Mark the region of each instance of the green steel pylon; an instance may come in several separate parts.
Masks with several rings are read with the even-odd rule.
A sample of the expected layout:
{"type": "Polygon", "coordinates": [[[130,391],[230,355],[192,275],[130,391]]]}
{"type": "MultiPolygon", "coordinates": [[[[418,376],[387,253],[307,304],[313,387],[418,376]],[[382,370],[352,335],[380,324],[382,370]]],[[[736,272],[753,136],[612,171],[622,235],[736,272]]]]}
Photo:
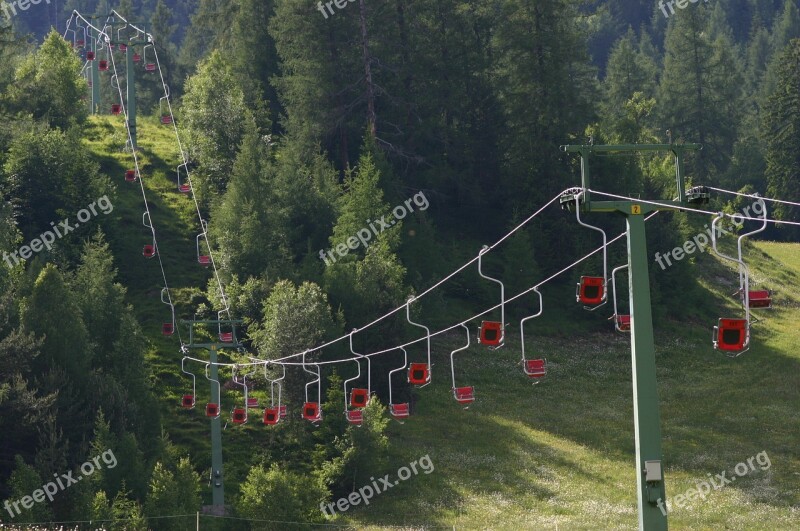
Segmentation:
{"type": "Polygon", "coordinates": [[[627,223],[631,330],[632,382],[637,475],[639,529],[647,531],[665,531],[668,527],[665,487],[663,473],[660,424],[647,250],[644,215],[657,210],[676,210],[705,199],[695,193],[687,194],[684,188],[683,162],[685,152],[701,149],[699,144],[590,145],[562,145],[562,151],[580,154],[582,186],[576,193],[569,193],[561,198],[562,207],[576,206],[576,198],[580,201],[581,212],[613,212],[625,216],[627,223]],[[675,158],[677,194],[678,200],[658,201],[659,205],[632,200],[610,201],[591,201],[589,158],[594,153],[645,152],[648,151],[671,151],[675,158]]]}
{"type": "MultiPolygon", "coordinates": [[[[218,377],[217,354],[220,349],[240,349],[244,346],[239,342],[236,331],[236,325],[244,322],[241,320],[181,320],[180,325],[189,325],[189,342],[182,347],[188,348],[200,348],[209,352],[210,376],[213,381],[219,381],[218,377]],[[199,340],[195,337],[195,325],[215,325],[219,327],[226,326],[231,326],[232,342],[223,342],[199,340]]],[[[224,490],[224,474],[221,430],[221,420],[219,416],[211,420],[211,474],[210,479],[212,498],[212,513],[219,515],[225,515],[224,490]]],[[[211,384],[211,400],[216,402],[222,411],[221,397],[216,393],[221,393],[220,387],[211,384]]]]}

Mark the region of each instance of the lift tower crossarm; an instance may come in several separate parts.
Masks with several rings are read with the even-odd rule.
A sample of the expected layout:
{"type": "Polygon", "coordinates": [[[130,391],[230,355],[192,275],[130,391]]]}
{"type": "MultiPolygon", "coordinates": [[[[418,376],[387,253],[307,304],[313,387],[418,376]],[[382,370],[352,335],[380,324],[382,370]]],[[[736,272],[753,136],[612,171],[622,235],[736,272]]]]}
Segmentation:
{"type": "Polygon", "coordinates": [[[568,191],[561,198],[561,207],[567,209],[580,208],[582,212],[614,212],[625,216],[627,224],[629,284],[631,320],[631,356],[639,529],[646,531],[666,531],[668,527],[665,489],[663,473],[660,423],[647,249],[644,219],[646,213],[661,210],[679,210],[707,197],[705,190],[694,189],[686,196],[683,164],[685,152],[702,149],[699,144],[590,145],[574,145],[560,146],[563,153],[580,153],[582,187],[568,191]],[[675,156],[677,200],[649,200],[590,201],[590,177],[589,158],[594,153],[654,152],[669,151],[675,156]]]}

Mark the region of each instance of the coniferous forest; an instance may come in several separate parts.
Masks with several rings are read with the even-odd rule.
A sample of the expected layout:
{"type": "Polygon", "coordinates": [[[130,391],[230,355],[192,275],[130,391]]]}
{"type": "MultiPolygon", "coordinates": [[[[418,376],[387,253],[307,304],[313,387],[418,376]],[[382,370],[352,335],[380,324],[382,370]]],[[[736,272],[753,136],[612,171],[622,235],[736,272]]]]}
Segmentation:
{"type": "MultiPolygon", "coordinates": [[[[581,159],[561,145],[700,144],[682,160],[686,188],[710,196],[690,209],[662,211],[645,225],[653,327],[665,492],[671,527],[679,529],[800,529],[800,354],[800,6],[796,0],[333,0],[0,0],[0,527],[7,529],[307,529],[330,525],[363,529],[635,529],[638,525],[628,276],[610,272],[628,259],[624,237],[603,248],[599,230],[610,239],[626,231],[625,217],[558,207],[563,193],[581,185],[581,159]],[[599,276],[604,294],[588,312],[580,276],[599,276]],[[723,320],[745,317],[747,330],[726,353],[723,320]],[[718,235],[721,255],[711,250],[717,212],[726,224],[718,235]],[[701,486],[723,469],[736,483],[701,486]]],[[[677,195],[675,157],[668,151],[592,155],[592,200],[670,201],[677,195]]]]}

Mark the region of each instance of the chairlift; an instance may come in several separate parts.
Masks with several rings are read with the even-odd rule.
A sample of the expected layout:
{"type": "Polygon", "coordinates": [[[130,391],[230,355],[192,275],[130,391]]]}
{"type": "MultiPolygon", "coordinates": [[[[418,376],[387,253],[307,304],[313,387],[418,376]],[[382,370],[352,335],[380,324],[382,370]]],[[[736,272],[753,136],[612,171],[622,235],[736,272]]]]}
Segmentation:
{"type": "Polygon", "coordinates": [[[246,381],[246,376],[243,377],[243,381],[241,383],[237,378],[237,372],[238,366],[234,366],[232,370],[232,380],[235,385],[241,385],[244,390],[244,407],[234,407],[231,414],[232,421],[234,424],[241,425],[247,423],[248,417],[248,409],[247,405],[248,399],[248,387],[246,381]]]}
{"type": "Polygon", "coordinates": [[[504,294],[504,286],[503,282],[497,279],[489,277],[482,272],[482,255],[490,250],[485,244],[480,251],[478,257],[478,272],[481,277],[499,284],[500,285],[501,305],[501,322],[491,321],[482,321],[478,338],[480,343],[497,349],[503,346],[504,342],[504,307],[505,303],[504,294]]]}
{"type": "Polygon", "coordinates": [[[87,51],[86,56],[86,60],[89,61],[94,61],[95,59],[95,52],[93,51],[87,51]]]}
{"type": "Polygon", "coordinates": [[[525,353],[524,325],[526,321],[540,316],[543,312],[543,297],[537,286],[532,289],[537,294],[539,301],[539,309],[537,313],[524,318],[520,322],[520,331],[521,345],[522,363],[524,372],[529,378],[533,379],[533,384],[538,384],[547,372],[546,358],[527,359],[525,353]]]}
{"type": "MultiPolygon", "coordinates": [[[[366,359],[367,365],[367,388],[352,388],[350,396],[350,406],[354,408],[362,408],[366,407],[370,397],[371,391],[371,368],[370,357],[354,352],[352,342],[353,334],[358,330],[354,328],[350,334],[350,347],[351,353],[360,358],[366,359]]],[[[359,366],[358,375],[355,379],[360,378],[360,360],[356,360],[359,366]]],[[[347,396],[347,391],[345,386],[345,396],[347,396]]]]}
{"type": "Polygon", "coordinates": [[[410,303],[416,299],[412,294],[407,301],[406,306],[406,310],[407,320],[409,324],[422,328],[426,331],[427,359],[427,363],[411,363],[409,369],[408,378],[408,382],[421,388],[432,382],[430,338],[430,328],[410,320],[410,303]]]}
{"type": "Polygon", "coordinates": [[[220,417],[220,402],[221,388],[218,380],[212,380],[208,373],[209,364],[207,363],[205,367],[205,373],[206,377],[212,384],[212,392],[211,401],[206,404],[206,416],[213,419],[220,417]],[[213,393],[213,384],[216,384],[217,391],[215,396],[213,393]]]}
{"type": "Polygon", "coordinates": [[[231,332],[222,332],[222,313],[229,312],[229,308],[224,309],[219,311],[218,314],[218,335],[221,342],[226,343],[233,343],[235,338],[234,331],[234,324],[230,323],[231,332]]]}
{"type": "Polygon", "coordinates": [[[145,258],[153,258],[157,253],[157,247],[156,243],[155,232],[150,221],[149,212],[145,211],[143,214],[142,221],[144,226],[150,229],[152,237],[152,243],[144,245],[142,253],[145,258]]]}
{"type": "Polygon", "coordinates": [[[132,59],[134,63],[138,63],[141,62],[142,58],[140,54],[136,53],[134,53],[132,59]]]}
{"type": "Polygon", "coordinates": [[[191,185],[188,181],[188,163],[185,162],[177,167],[177,183],[179,192],[184,193],[188,193],[192,190],[191,185]],[[181,183],[181,167],[183,167],[186,174],[187,183],[181,183]]]}
{"type": "Polygon", "coordinates": [[[108,60],[102,59],[98,61],[98,67],[99,71],[108,71],[109,69],[108,60]]]}
{"type": "Polygon", "coordinates": [[[128,182],[136,182],[137,180],[137,173],[134,169],[130,169],[125,171],[125,181],[128,182]]]}
{"type": "Polygon", "coordinates": [[[394,403],[392,396],[392,375],[395,373],[399,373],[405,371],[408,364],[407,353],[403,347],[397,347],[403,352],[404,360],[404,364],[400,367],[394,369],[389,372],[389,411],[392,416],[398,419],[408,417],[410,412],[409,405],[408,403],[394,403]]]}
{"type": "Polygon", "coordinates": [[[305,356],[308,351],[304,351],[302,355],[302,364],[304,371],[317,377],[315,379],[305,384],[305,401],[302,412],[302,418],[316,424],[322,420],[322,413],[320,405],[321,399],[321,370],[318,364],[313,364],[316,368],[316,372],[312,371],[308,369],[305,360],[305,356]],[[317,401],[309,401],[309,386],[313,385],[316,381],[317,387],[317,401]]]}
{"type": "Polygon", "coordinates": [[[161,302],[169,306],[171,313],[171,321],[162,324],[162,334],[165,336],[171,336],[174,334],[175,326],[175,312],[174,305],[171,300],[171,297],[166,286],[161,291],[161,302]]]}
{"type": "Polygon", "coordinates": [[[181,364],[181,369],[183,373],[189,375],[192,379],[192,390],[191,394],[185,394],[182,396],[181,405],[184,408],[189,409],[193,409],[195,405],[196,401],[196,375],[190,372],[185,369],[185,362],[188,358],[183,356],[181,364]]]}
{"type": "Polygon", "coordinates": [[[625,265],[619,266],[612,270],[612,290],[614,313],[612,317],[614,321],[615,329],[620,333],[630,332],[631,326],[631,318],[630,314],[622,315],[618,312],[618,304],[616,285],[616,273],[629,267],[626,263],[625,265]]]}
{"type": "Polygon", "coordinates": [[[111,114],[114,115],[120,115],[121,113],[121,104],[116,104],[116,103],[111,105],[111,114]]]}
{"type": "Polygon", "coordinates": [[[455,400],[463,405],[469,404],[474,401],[474,386],[467,386],[457,387],[456,385],[454,363],[454,353],[468,349],[470,345],[470,334],[469,329],[466,324],[462,323],[461,325],[464,329],[466,333],[467,342],[465,346],[459,348],[452,351],[450,356],[451,364],[452,389],[455,400]]]}
{"type": "Polygon", "coordinates": [[[712,248],[715,253],[722,258],[735,262],[739,265],[740,281],[740,290],[744,295],[745,301],[744,306],[745,318],[720,318],[714,329],[712,340],[714,348],[725,352],[730,357],[736,357],[749,350],[750,328],[749,285],[749,274],[747,266],[740,258],[736,258],[723,254],[717,249],[716,224],[726,216],[721,211],[714,219],[711,226],[712,248]]]}
{"type": "Polygon", "coordinates": [[[575,204],[576,218],[579,224],[583,226],[597,231],[601,233],[603,238],[603,277],[591,276],[581,276],[576,288],[576,300],[584,305],[584,309],[591,311],[595,310],[607,302],[607,298],[606,279],[608,278],[607,269],[607,237],[605,231],[598,227],[589,224],[582,221],[580,214],[580,200],[583,194],[582,191],[575,196],[575,204]]]}
{"type": "Polygon", "coordinates": [[[159,99],[159,104],[160,120],[161,124],[165,125],[169,125],[173,123],[173,117],[171,109],[168,98],[169,98],[169,94],[164,94],[166,95],[159,99]],[[165,111],[164,104],[166,101],[167,107],[165,111]]]}
{"type": "Polygon", "coordinates": [[[264,409],[263,423],[266,425],[276,425],[280,420],[286,416],[286,406],[281,404],[282,385],[281,381],[286,377],[286,369],[285,365],[281,364],[283,373],[281,377],[276,379],[269,378],[267,374],[268,362],[264,364],[264,371],[265,379],[270,382],[270,406],[264,409]],[[275,386],[277,386],[277,404],[275,400],[275,386]]]}
{"type": "Polygon", "coordinates": [[[208,245],[207,234],[207,222],[201,219],[201,226],[202,232],[196,236],[196,241],[197,259],[200,264],[204,266],[207,266],[211,264],[211,259],[210,255],[205,255],[201,254],[200,249],[200,239],[205,237],[206,241],[207,246],[208,245]]]}
{"type": "MultiPolygon", "coordinates": [[[[740,266],[740,286],[739,293],[741,297],[743,306],[752,309],[756,308],[761,309],[769,309],[772,307],[771,294],[771,290],[745,290],[743,283],[743,275],[740,266]]],[[[755,193],[753,196],[761,206],[762,210],[763,222],[760,227],[750,232],[742,234],[737,238],[737,248],[739,261],[744,264],[742,244],[745,238],[761,232],[765,230],[767,226],[767,210],[765,200],[755,193]]]]}

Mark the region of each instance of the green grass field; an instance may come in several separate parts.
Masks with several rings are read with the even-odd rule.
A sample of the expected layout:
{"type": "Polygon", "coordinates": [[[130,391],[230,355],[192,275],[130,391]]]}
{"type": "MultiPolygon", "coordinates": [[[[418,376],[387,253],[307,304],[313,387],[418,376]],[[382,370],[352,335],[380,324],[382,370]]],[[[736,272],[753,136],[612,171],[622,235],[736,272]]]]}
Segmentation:
{"type": "MultiPolygon", "coordinates": [[[[611,331],[579,331],[565,319],[565,332],[557,333],[559,318],[548,320],[547,335],[537,334],[534,322],[526,326],[531,354],[547,357],[549,371],[545,380],[534,387],[522,373],[517,321],[505,347],[494,352],[475,346],[459,355],[459,381],[476,387],[477,401],[465,411],[450,395],[449,352],[463,343],[461,334],[433,340],[434,363],[433,384],[418,391],[417,413],[403,424],[392,422],[388,430],[392,445],[392,465],[374,476],[395,475],[397,468],[428,454],[435,468],[430,474],[416,474],[386,492],[330,521],[334,524],[369,529],[397,526],[409,529],[444,527],[451,529],[636,529],[637,517],[629,337],[611,331]]],[[[800,529],[800,353],[800,245],[759,242],[748,253],[756,282],[774,289],[775,309],[757,312],[750,351],[733,360],[711,348],[711,321],[685,322],[674,316],[656,326],[656,348],[667,497],[671,498],[720,473],[733,477],[736,465],[759,454],[768,456],[770,467],[758,466],[729,484],[669,512],[672,529],[800,529]]],[[[160,322],[168,320],[166,307],[159,302],[161,279],[157,263],[141,259],[141,245],[147,242],[147,230],[141,227],[142,199],[138,186],[123,182],[122,173],[130,164],[130,155],[123,153],[120,120],[92,119],[87,142],[119,189],[114,214],[123,228],[111,241],[124,286],[153,347],[147,357],[172,441],[189,448],[196,466],[208,466],[207,422],[199,414],[187,415],[177,407],[182,382],[177,340],[160,337],[160,322]]],[[[143,119],[138,127],[149,197],[168,277],[177,294],[179,318],[190,310],[189,298],[206,284],[209,273],[195,262],[194,238],[199,230],[191,201],[176,190],[173,171],[178,162],[172,129],[156,125],[156,119],[143,119]]],[[[265,444],[264,426],[248,427],[246,434],[223,433],[229,493],[234,495],[252,456],[252,443],[265,444]]],[[[724,317],[741,315],[729,294],[737,273],[705,255],[708,266],[702,282],[724,317]]],[[[575,303],[567,292],[563,305],[575,303]]]]}

